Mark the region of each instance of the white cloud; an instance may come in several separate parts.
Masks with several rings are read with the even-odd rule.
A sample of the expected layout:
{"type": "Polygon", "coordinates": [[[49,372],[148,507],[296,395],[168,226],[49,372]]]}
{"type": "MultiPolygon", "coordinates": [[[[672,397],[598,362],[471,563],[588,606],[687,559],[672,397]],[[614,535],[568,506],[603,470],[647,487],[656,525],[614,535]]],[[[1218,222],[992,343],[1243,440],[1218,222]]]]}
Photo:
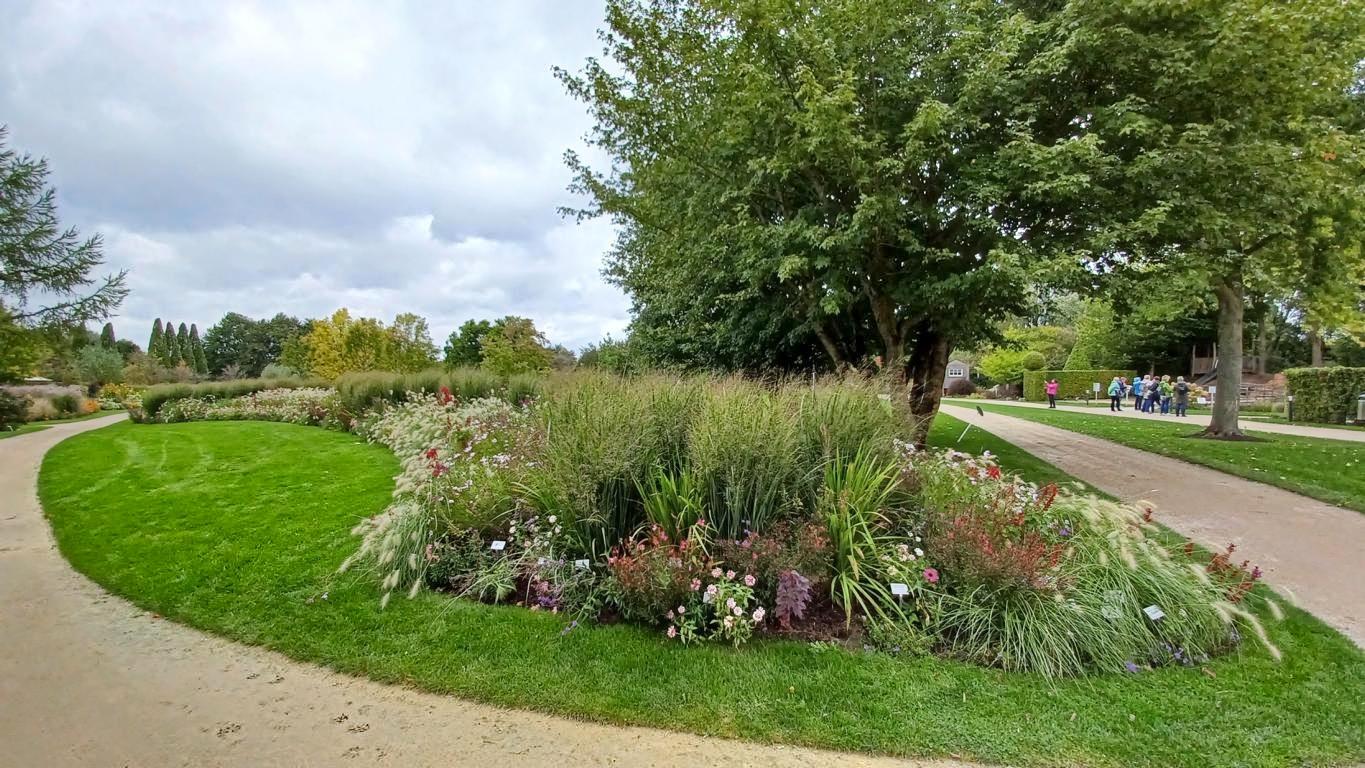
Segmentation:
{"type": "Polygon", "coordinates": [[[407,2],[19,2],[0,29],[0,118],[10,123],[12,145],[50,158],[66,222],[105,233],[110,266],[130,268],[133,293],[115,325],[138,341],[155,315],[209,325],[225,312],[322,316],[339,306],[388,319],[402,310],[423,313],[441,336],[469,317],[528,314],[556,341],[577,347],[624,328],[629,303],[599,276],[600,263],[614,236],[604,221],[577,226],[558,217],[555,206],[571,203],[561,153],[580,144],[589,119],[550,76],[552,65],[575,67],[597,48],[598,2],[463,4],[407,2]]]}

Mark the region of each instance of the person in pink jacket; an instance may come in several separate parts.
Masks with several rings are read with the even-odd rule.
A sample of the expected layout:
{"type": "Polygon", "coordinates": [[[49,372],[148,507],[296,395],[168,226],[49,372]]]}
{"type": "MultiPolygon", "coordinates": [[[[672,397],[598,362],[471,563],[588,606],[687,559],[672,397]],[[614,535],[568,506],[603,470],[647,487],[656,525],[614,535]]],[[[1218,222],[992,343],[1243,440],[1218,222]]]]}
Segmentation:
{"type": "Polygon", "coordinates": [[[1056,409],[1056,398],[1058,391],[1058,382],[1055,378],[1050,380],[1046,383],[1045,388],[1049,403],[1049,408],[1056,409]]]}

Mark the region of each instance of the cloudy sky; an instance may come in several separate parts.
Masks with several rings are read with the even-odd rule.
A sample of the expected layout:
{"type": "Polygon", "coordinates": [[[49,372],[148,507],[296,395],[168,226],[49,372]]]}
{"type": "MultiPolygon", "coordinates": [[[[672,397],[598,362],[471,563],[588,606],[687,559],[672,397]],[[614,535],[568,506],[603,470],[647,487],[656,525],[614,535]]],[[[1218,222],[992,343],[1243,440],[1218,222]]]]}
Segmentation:
{"type": "Polygon", "coordinates": [[[629,301],[600,277],[601,260],[614,235],[605,220],[578,224],[557,214],[557,206],[574,203],[561,155],[570,147],[581,150],[589,123],[584,107],[568,98],[550,72],[554,64],[574,68],[600,48],[594,34],[602,19],[599,0],[318,1],[0,0],[0,123],[9,124],[11,147],[49,158],[64,222],[104,235],[109,266],[130,269],[131,294],[115,324],[120,334],[144,345],[154,316],[209,326],[229,310],[260,317],[282,311],[303,317],[322,316],[341,306],[387,321],[403,310],[427,316],[437,344],[463,320],[515,314],[532,317],[552,340],[575,349],[625,329],[629,301]]]}

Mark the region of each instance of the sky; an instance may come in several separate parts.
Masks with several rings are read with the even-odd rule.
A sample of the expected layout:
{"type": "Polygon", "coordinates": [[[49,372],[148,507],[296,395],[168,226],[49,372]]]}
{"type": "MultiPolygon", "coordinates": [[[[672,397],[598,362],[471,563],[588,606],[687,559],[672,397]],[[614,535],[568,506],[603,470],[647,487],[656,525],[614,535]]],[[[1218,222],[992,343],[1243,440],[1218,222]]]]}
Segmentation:
{"type": "Polygon", "coordinates": [[[48,158],[64,224],[103,236],[109,269],[128,268],[131,295],[113,320],[117,333],[144,346],[154,317],[209,327],[229,310],[263,318],[281,311],[300,317],[323,317],[339,307],[387,321],[408,310],[428,318],[437,345],[465,319],[530,316],[552,341],[576,349],[625,330],[630,302],[599,273],[616,233],[605,219],[577,223],[557,209],[583,203],[569,192],[563,153],[570,148],[593,158],[583,139],[591,124],[585,106],[566,96],[551,67],[577,68],[599,49],[599,0],[422,1],[222,2],[215,0],[0,0],[0,124],[8,124],[11,148],[48,158]]]}

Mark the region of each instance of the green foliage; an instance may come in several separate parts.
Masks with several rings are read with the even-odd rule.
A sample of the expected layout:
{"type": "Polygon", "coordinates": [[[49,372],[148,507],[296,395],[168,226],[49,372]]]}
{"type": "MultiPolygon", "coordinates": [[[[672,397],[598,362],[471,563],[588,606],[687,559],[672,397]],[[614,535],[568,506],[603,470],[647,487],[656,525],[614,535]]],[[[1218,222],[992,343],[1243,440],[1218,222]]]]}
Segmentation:
{"type": "Polygon", "coordinates": [[[78,373],[82,381],[98,385],[122,382],[124,365],[122,356],[115,349],[99,345],[86,346],[78,353],[76,363],[78,373]]]}
{"type": "Polygon", "coordinates": [[[537,330],[530,319],[510,316],[500,321],[497,327],[480,338],[481,365],[494,374],[505,377],[517,374],[542,373],[550,370],[553,356],[544,336],[537,330]]]}
{"type": "Polygon", "coordinates": [[[1048,146],[1009,126],[1021,93],[1010,67],[1030,26],[1005,5],[841,1],[821,4],[819,13],[799,4],[764,3],[761,9],[712,0],[608,3],[605,61],[589,60],[579,75],[558,72],[570,93],[587,104],[596,122],[593,141],[611,160],[599,173],[571,155],[580,188],[594,199],[589,213],[612,214],[623,226],[607,270],[635,302],[631,338],[655,361],[689,367],[827,369],[861,365],[876,355],[911,380],[919,393],[910,404],[920,417],[932,414],[941,373],[932,363],[945,349],[978,341],[1004,316],[1023,307],[1034,239],[1006,235],[1001,220],[1010,216],[1012,182],[1042,197],[1056,181],[1048,146]]]}
{"type": "Polygon", "coordinates": [[[19,323],[11,312],[0,302],[0,381],[17,380],[33,375],[41,362],[51,351],[42,334],[19,323]]]}
{"type": "Polygon", "coordinates": [[[494,327],[488,320],[475,320],[471,319],[464,322],[457,331],[451,333],[443,348],[443,358],[445,366],[449,368],[468,367],[476,367],[482,363],[481,341],[494,327]]]}
{"type": "Polygon", "coordinates": [[[1062,368],[1072,371],[1086,371],[1100,369],[1117,364],[1120,356],[1113,309],[1109,303],[1097,300],[1091,300],[1084,303],[1081,315],[1077,322],[1076,341],[1062,368]]]}
{"type": "Polygon", "coordinates": [[[1026,372],[1023,377],[1023,394],[1025,400],[1036,401],[1046,401],[1045,382],[1055,378],[1058,382],[1058,398],[1062,399],[1091,397],[1103,400],[1108,398],[1108,387],[1114,377],[1126,377],[1131,382],[1136,376],[1136,372],[1132,370],[1099,369],[1095,370],[1042,370],[1026,372]],[[1097,381],[1101,387],[1098,394],[1093,392],[1093,385],[1097,381]]]}
{"type": "MultiPolygon", "coordinates": [[[[195,324],[191,324],[189,331],[188,340],[191,352],[191,367],[194,372],[202,376],[208,374],[207,360],[203,344],[195,324]]],[[[263,371],[261,376],[269,378],[263,371]]]]}
{"type": "MultiPolygon", "coordinates": [[[[266,365],[281,358],[286,348],[304,332],[307,323],[281,313],[267,320],[254,320],[241,314],[233,312],[225,315],[221,320],[206,331],[202,341],[205,368],[209,374],[220,375],[233,366],[241,376],[250,377],[259,376],[266,365]]],[[[319,376],[327,374],[311,371],[319,376]]]]}
{"type": "Polygon", "coordinates": [[[12,429],[27,422],[28,402],[27,398],[15,395],[4,389],[0,389],[0,430],[12,429]]]}
{"type": "Polygon", "coordinates": [[[107,349],[115,349],[117,341],[112,323],[107,321],[101,330],[100,339],[100,345],[107,349]]]}
{"type": "Polygon", "coordinates": [[[67,393],[52,396],[49,400],[56,411],[57,417],[61,418],[77,414],[81,412],[82,402],[81,398],[73,394],[67,393]]]}
{"type": "Polygon", "coordinates": [[[883,621],[890,620],[901,612],[889,590],[881,566],[880,552],[897,541],[888,532],[892,522],[887,512],[899,483],[899,469],[896,464],[880,460],[872,453],[860,452],[848,460],[838,456],[826,464],[819,508],[833,549],[833,562],[830,588],[835,604],[844,610],[847,622],[851,623],[854,612],[883,621]]]}
{"type": "Polygon", "coordinates": [[[163,338],[164,332],[162,322],[160,318],[156,318],[154,322],[148,343],[146,354],[159,363],[163,362],[164,355],[163,338]]]}
{"type": "Polygon", "coordinates": [[[1035,350],[1002,348],[995,348],[981,356],[977,364],[978,370],[994,382],[1016,384],[1022,380],[1027,372],[1041,370],[1046,364],[1046,359],[1043,353],[1035,350]]]}
{"type": "Polygon", "coordinates": [[[1289,393],[1294,396],[1294,416],[1296,420],[1313,421],[1327,423],[1343,423],[1346,419],[1356,419],[1358,395],[1365,394],[1365,367],[1336,367],[1290,369],[1284,372],[1287,378],[1289,393]]]}
{"type": "Polygon", "coordinates": [[[177,355],[176,360],[177,364],[184,363],[193,370],[194,353],[190,341],[188,327],[183,321],[179,325],[175,339],[177,355]]]}
{"type": "Polygon", "coordinates": [[[376,318],[352,318],[348,310],[341,308],[325,319],[312,321],[306,334],[302,335],[298,342],[302,349],[292,354],[305,359],[304,367],[313,375],[334,378],[348,372],[365,371],[395,371],[403,373],[415,373],[431,366],[435,361],[435,349],[430,339],[426,320],[410,313],[399,314],[392,325],[387,327],[376,318]]]}
{"type": "Polygon", "coordinates": [[[597,344],[585,347],[579,356],[578,365],[587,368],[598,368],[620,375],[636,375],[649,370],[654,367],[644,351],[631,337],[617,341],[609,336],[597,344]]]}

